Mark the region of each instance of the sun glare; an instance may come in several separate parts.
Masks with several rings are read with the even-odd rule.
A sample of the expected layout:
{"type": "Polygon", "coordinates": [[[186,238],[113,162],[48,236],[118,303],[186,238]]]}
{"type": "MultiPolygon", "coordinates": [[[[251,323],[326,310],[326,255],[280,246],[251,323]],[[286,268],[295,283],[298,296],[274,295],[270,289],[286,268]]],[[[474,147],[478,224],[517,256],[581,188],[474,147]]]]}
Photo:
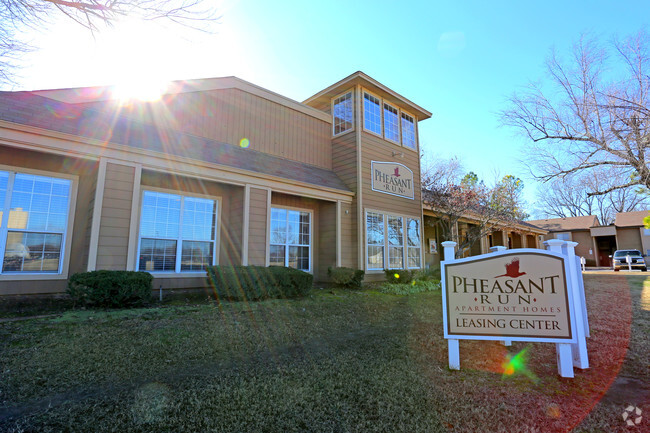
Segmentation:
{"type": "Polygon", "coordinates": [[[131,20],[125,20],[101,35],[98,39],[98,47],[101,54],[109,68],[110,78],[114,85],[112,90],[115,97],[124,102],[136,99],[146,101],[158,100],[166,90],[170,79],[166,62],[170,59],[166,54],[167,45],[164,28],[154,23],[131,20]]]}
{"type": "Polygon", "coordinates": [[[112,89],[113,96],[117,99],[123,102],[127,102],[133,99],[150,102],[160,99],[167,89],[169,83],[162,81],[157,81],[152,79],[141,78],[137,79],[129,79],[115,85],[112,89]]]}

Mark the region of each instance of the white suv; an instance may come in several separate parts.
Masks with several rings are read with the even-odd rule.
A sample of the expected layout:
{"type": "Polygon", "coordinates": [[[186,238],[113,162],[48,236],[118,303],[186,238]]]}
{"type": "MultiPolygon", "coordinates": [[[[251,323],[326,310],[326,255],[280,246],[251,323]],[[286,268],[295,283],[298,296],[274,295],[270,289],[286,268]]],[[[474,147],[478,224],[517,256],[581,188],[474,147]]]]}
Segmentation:
{"type": "Polygon", "coordinates": [[[639,250],[618,250],[614,253],[613,260],[613,266],[615,271],[624,270],[628,270],[628,256],[631,263],[631,269],[640,269],[644,272],[648,270],[643,256],[639,250]]]}

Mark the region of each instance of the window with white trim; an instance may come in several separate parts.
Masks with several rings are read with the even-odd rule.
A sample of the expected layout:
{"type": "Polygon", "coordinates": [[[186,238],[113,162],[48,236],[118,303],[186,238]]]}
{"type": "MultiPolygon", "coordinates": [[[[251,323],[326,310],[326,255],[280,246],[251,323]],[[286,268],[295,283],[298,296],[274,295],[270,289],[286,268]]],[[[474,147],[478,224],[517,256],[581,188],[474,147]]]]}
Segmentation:
{"type": "Polygon", "coordinates": [[[401,115],[402,139],[402,144],[407,147],[415,150],[416,148],[415,123],[414,118],[406,113],[402,112],[401,115]]]}
{"type": "Polygon", "coordinates": [[[61,273],[68,222],[72,180],[0,170],[0,253],[3,258],[1,273],[5,274],[14,273],[18,274],[29,273],[61,273]]]}
{"type": "Polygon", "coordinates": [[[409,269],[416,268],[421,268],[421,248],[420,225],[420,219],[407,218],[407,266],[409,269]]]}
{"type": "Polygon", "coordinates": [[[271,214],[270,247],[270,265],[290,267],[305,271],[311,271],[311,213],[306,211],[302,211],[271,207],[271,214]]]}
{"type": "Polygon", "coordinates": [[[138,267],[139,271],[162,272],[174,272],[201,271],[215,263],[217,224],[217,204],[216,200],[152,191],[144,191],[143,195],[139,242],[139,260],[138,267]]]}
{"type": "Polygon", "coordinates": [[[384,135],[386,139],[394,142],[399,144],[400,140],[399,119],[399,114],[398,109],[384,102],[384,135]]]}
{"type": "Polygon", "coordinates": [[[382,127],[381,110],[380,106],[381,103],[379,99],[368,93],[364,92],[364,129],[380,135],[382,134],[382,127]]]}
{"type": "Polygon", "coordinates": [[[388,243],[389,247],[388,252],[389,269],[402,269],[403,267],[404,240],[403,227],[403,217],[388,216],[388,243]]]}
{"type": "Polygon", "coordinates": [[[397,215],[384,214],[379,212],[366,211],[366,234],[367,270],[396,269],[421,269],[421,243],[420,220],[397,215]],[[388,260],[384,260],[387,252],[388,260]],[[406,228],[404,225],[406,220],[406,228]]]}
{"type": "Polygon", "coordinates": [[[385,243],[384,228],[384,215],[379,213],[371,212],[367,212],[366,220],[367,228],[367,261],[368,269],[384,269],[384,247],[385,243]]]}
{"type": "Polygon", "coordinates": [[[333,135],[338,135],[353,129],[354,114],[353,99],[353,93],[351,91],[334,99],[332,104],[333,122],[333,135]]]}

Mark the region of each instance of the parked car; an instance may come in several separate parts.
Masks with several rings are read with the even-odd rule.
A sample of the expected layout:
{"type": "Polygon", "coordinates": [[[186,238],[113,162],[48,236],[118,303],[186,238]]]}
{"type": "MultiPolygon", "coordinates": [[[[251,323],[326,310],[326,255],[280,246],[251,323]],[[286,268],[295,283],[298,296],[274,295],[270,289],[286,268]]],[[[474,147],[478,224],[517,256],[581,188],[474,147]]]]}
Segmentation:
{"type": "Polygon", "coordinates": [[[645,272],[647,268],[644,258],[642,254],[639,250],[618,250],[614,252],[613,261],[613,266],[615,271],[625,270],[628,269],[628,256],[631,263],[631,269],[640,269],[645,272]]]}

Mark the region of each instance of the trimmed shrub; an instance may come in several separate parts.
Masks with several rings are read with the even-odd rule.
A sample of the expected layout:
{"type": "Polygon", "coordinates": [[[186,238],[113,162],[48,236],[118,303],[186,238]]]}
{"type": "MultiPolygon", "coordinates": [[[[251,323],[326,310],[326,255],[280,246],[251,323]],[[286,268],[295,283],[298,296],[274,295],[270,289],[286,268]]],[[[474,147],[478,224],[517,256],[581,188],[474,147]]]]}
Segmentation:
{"type": "Polygon", "coordinates": [[[413,272],[409,270],[403,269],[385,269],[384,271],[386,276],[387,282],[391,284],[406,284],[410,283],[413,279],[413,272]]]}
{"type": "Polygon", "coordinates": [[[351,288],[361,288],[361,285],[365,276],[365,271],[346,267],[328,267],[328,275],[331,279],[333,283],[339,286],[351,288]]]}
{"type": "Polygon", "coordinates": [[[100,270],[74,274],[69,278],[67,292],[72,298],[75,304],[79,303],[89,307],[112,308],[120,308],[141,306],[149,302],[151,298],[153,276],[145,272],[100,270]]]}
{"type": "Polygon", "coordinates": [[[292,298],[302,296],[313,286],[313,275],[296,269],[276,266],[265,267],[259,266],[212,266],[207,268],[208,278],[217,298],[238,301],[267,299],[272,298],[292,298]]]}

